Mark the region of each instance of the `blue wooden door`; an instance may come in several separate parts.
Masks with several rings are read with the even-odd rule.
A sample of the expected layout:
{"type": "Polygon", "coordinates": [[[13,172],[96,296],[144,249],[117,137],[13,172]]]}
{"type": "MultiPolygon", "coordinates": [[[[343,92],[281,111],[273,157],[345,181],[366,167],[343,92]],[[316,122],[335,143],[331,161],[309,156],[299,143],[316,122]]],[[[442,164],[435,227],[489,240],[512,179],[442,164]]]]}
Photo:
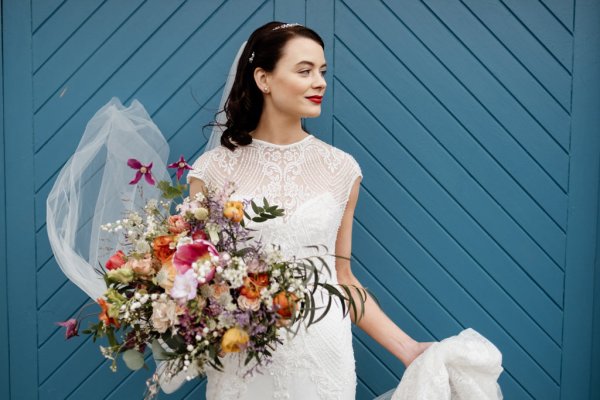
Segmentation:
{"type": "MultiPolygon", "coordinates": [[[[460,0],[293,1],[35,0],[30,3],[11,0],[2,5],[3,72],[3,194],[0,203],[2,263],[0,293],[0,394],[1,398],[50,399],[139,399],[151,370],[131,373],[121,363],[118,374],[111,373],[94,343],[84,337],[66,342],[54,322],[71,317],[88,299],[64,277],[53,258],[45,230],[45,200],[61,167],[73,152],[90,117],[114,95],[128,105],[133,98],[141,100],[168,140],[173,154],[193,159],[201,152],[209,132],[201,129],[214,116],[231,59],[252,30],[271,19],[302,23],[317,30],[325,40],[329,67],[328,96],[321,118],[306,122],[312,133],[355,156],[364,173],[354,224],[353,269],[361,282],[374,291],[388,315],[417,340],[441,340],[471,326],[490,339],[503,353],[505,371],[499,380],[507,399],[585,399],[598,392],[590,388],[593,291],[598,179],[597,91],[598,29],[595,25],[600,9],[595,1],[527,0],[460,0]]],[[[358,328],[354,330],[359,399],[370,399],[396,385],[405,368],[358,328]]],[[[188,384],[169,398],[204,398],[204,382],[188,384]]]]}

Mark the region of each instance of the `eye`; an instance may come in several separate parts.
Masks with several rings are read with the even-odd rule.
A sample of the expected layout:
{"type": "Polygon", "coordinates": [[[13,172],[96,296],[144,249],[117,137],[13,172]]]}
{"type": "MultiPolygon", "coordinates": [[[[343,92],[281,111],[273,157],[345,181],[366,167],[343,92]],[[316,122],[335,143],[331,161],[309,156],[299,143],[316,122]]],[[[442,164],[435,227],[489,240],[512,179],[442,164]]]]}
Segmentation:
{"type": "Polygon", "coordinates": [[[298,72],[301,74],[302,74],[306,75],[311,72],[309,71],[311,70],[303,70],[298,72]]]}
{"type": "Polygon", "coordinates": [[[321,71],[320,71],[323,77],[324,76],[325,76],[327,72],[327,70],[323,70],[321,71]]]}

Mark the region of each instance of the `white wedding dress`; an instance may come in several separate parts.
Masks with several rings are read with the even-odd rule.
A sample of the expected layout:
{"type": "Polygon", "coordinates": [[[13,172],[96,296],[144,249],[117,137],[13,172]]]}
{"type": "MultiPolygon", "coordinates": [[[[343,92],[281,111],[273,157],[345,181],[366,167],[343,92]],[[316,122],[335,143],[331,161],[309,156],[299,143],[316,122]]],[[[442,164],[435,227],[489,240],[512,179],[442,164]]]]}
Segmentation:
{"type": "MultiPolygon", "coordinates": [[[[352,185],[362,174],[359,165],[351,155],[324,142],[310,134],[298,142],[286,145],[279,145],[256,139],[248,146],[239,146],[233,152],[221,146],[206,152],[197,159],[188,175],[188,183],[192,177],[221,187],[228,181],[233,180],[238,188],[232,199],[236,200],[252,198],[261,205],[263,197],[285,210],[285,216],[261,223],[249,222],[247,227],[259,230],[253,234],[265,244],[278,244],[285,258],[306,256],[316,254],[316,250],[302,247],[312,245],[326,245],[329,255],[334,253],[337,234],[352,185]]],[[[226,371],[207,370],[206,400],[300,399],[305,400],[354,400],[356,393],[356,377],[350,316],[343,318],[339,303],[335,302],[326,317],[306,330],[302,327],[297,336],[285,339],[273,354],[273,362],[251,376],[244,378],[243,358],[236,354],[230,354],[223,358],[226,371]]],[[[323,271],[321,280],[336,284],[335,258],[327,255],[326,260],[332,271],[332,277],[323,271]]]]}

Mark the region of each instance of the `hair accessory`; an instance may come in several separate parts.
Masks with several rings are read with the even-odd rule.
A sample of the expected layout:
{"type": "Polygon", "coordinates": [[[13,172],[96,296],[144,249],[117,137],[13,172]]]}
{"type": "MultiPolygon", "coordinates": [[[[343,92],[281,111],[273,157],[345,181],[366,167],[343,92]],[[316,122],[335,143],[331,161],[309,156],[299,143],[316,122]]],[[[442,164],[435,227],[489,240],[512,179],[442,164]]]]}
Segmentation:
{"type": "Polygon", "coordinates": [[[301,24],[297,23],[287,23],[278,26],[272,29],[274,31],[279,29],[283,29],[295,26],[301,26],[301,24]]]}
{"type": "Polygon", "coordinates": [[[255,54],[254,50],[251,55],[251,58],[250,56],[248,60],[250,64],[251,63],[252,63],[254,59],[255,55],[255,54]]]}

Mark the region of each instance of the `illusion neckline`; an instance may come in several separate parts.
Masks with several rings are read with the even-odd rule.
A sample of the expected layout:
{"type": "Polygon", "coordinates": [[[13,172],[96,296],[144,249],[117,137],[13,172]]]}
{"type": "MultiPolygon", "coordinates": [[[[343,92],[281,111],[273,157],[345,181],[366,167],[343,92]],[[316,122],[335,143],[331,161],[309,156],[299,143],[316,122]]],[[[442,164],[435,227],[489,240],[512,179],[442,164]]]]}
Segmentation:
{"type": "Polygon", "coordinates": [[[254,138],[252,138],[252,143],[256,142],[262,145],[279,148],[288,148],[296,146],[301,144],[307,141],[314,136],[311,134],[307,134],[309,135],[300,140],[289,144],[277,144],[263,140],[254,138]]]}

